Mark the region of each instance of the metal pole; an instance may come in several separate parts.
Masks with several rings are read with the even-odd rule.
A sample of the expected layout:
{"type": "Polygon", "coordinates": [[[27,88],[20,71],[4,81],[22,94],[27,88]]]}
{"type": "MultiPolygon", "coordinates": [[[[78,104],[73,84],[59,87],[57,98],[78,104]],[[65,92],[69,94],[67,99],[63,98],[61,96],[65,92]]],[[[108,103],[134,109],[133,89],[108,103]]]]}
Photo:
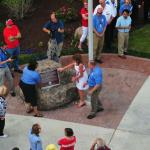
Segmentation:
{"type": "Polygon", "coordinates": [[[89,39],[88,43],[89,47],[88,45],[88,52],[89,60],[93,60],[93,0],[88,0],[88,34],[89,38],[88,41],[89,39]]]}

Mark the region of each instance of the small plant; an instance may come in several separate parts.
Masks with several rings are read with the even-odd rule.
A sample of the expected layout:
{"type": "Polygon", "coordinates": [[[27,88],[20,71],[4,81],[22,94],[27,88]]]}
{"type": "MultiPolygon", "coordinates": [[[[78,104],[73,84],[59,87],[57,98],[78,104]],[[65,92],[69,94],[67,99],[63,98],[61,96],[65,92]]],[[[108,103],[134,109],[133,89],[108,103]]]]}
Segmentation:
{"type": "Polygon", "coordinates": [[[65,22],[70,22],[68,21],[76,20],[78,16],[77,17],[77,13],[75,9],[71,7],[65,6],[62,7],[56,11],[56,15],[59,19],[64,21],[65,22]]]}

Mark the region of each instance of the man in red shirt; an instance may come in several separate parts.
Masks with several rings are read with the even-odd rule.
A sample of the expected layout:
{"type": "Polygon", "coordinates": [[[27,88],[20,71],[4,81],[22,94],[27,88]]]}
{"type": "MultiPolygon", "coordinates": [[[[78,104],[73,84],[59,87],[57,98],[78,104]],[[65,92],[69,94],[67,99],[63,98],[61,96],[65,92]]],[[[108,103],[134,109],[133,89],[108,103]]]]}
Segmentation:
{"type": "Polygon", "coordinates": [[[58,143],[61,147],[60,146],[60,150],[74,150],[74,147],[76,143],[76,137],[72,135],[74,135],[74,134],[72,129],[70,128],[65,128],[65,137],[61,138],[58,142],[58,143]]]}
{"type": "Polygon", "coordinates": [[[17,26],[15,25],[14,24],[12,20],[10,19],[9,18],[6,22],[6,27],[4,29],[3,34],[5,42],[7,46],[7,50],[6,50],[11,57],[15,59],[13,65],[14,63],[14,71],[19,72],[17,73],[22,73],[22,70],[19,69],[19,59],[18,59],[20,52],[19,39],[21,38],[21,34],[17,26]]]}
{"type": "Polygon", "coordinates": [[[82,7],[80,14],[81,12],[82,20],[82,37],[81,35],[80,41],[78,47],[81,51],[82,49],[82,44],[85,40],[88,34],[88,4],[85,0],[84,5],[83,9],[82,7]]]}

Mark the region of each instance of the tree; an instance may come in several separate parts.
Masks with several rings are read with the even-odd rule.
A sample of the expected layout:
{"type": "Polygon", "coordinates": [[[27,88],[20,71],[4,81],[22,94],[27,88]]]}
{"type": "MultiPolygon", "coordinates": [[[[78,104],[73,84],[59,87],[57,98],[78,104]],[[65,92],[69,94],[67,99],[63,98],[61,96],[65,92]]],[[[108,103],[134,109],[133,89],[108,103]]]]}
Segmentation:
{"type": "Polygon", "coordinates": [[[17,19],[23,19],[24,17],[31,7],[33,3],[33,0],[0,0],[1,3],[7,7],[10,11],[11,16],[16,18],[17,19]]]}

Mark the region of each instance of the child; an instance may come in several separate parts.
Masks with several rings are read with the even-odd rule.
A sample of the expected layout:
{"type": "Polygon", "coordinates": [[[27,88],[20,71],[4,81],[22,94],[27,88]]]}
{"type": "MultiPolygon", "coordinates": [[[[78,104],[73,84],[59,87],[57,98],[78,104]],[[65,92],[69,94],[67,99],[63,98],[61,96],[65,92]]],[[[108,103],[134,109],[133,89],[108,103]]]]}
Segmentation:
{"type": "Polygon", "coordinates": [[[111,149],[107,147],[105,141],[103,139],[99,138],[97,138],[93,143],[90,150],[111,150],[111,149]]]}
{"type": "Polygon", "coordinates": [[[78,107],[84,107],[82,106],[86,105],[84,98],[85,98],[85,93],[84,91],[88,89],[88,85],[84,86],[88,79],[88,75],[86,71],[86,69],[82,62],[82,58],[80,54],[76,54],[72,57],[74,61],[74,62],[62,68],[58,68],[58,71],[62,72],[63,71],[70,68],[74,67],[75,71],[76,71],[76,75],[72,77],[72,81],[75,82],[76,82],[76,86],[78,89],[79,94],[80,96],[80,100],[78,104],[78,107]]]}
{"type": "Polygon", "coordinates": [[[8,94],[8,90],[7,90],[6,86],[2,85],[1,87],[0,85],[0,138],[5,138],[9,136],[3,133],[3,132],[5,124],[5,120],[6,108],[6,103],[5,98],[8,94]]]}
{"type": "Polygon", "coordinates": [[[47,144],[46,150],[57,150],[57,147],[53,144],[49,144],[48,146],[47,144]]]}
{"type": "Polygon", "coordinates": [[[72,135],[74,135],[74,134],[72,129],[70,128],[65,128],[65,137],[61,138],[58,142],[58,143],[61,147],[60,150],[74,150],[74,148],[76,141],[76,137],[72,135]]]}

